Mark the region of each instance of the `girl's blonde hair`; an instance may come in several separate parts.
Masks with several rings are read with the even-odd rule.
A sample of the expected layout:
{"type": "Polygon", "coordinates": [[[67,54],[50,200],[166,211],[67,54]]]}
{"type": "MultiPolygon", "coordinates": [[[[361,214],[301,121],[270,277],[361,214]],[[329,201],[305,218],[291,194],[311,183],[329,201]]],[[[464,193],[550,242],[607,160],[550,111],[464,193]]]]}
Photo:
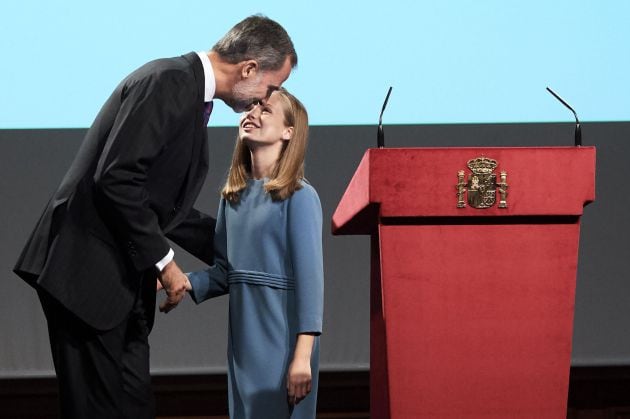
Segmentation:
{"type": "MultiPolygon", "coordinates": [[[[283,105],[285,127],[293,127],[293,133],[291,139],[284,142],[277,162],[268,182],[264,186],[266,192],[270,194],[273,200],[283,200],[291,196],[294,192],[302,187],[300,182],[304,177],[304,161],[308,138],[308,116],[305,108],[302,103],[284,88],[280,88],[272,94],[279,94],[283,105]]],[[[221,193],[224,198],[230,202],[234,203],[238,202],[240,193],[246,186],[246,182],[251,176],[251,157],[249,149],[238,136],[227,179],[221,193]]]]}

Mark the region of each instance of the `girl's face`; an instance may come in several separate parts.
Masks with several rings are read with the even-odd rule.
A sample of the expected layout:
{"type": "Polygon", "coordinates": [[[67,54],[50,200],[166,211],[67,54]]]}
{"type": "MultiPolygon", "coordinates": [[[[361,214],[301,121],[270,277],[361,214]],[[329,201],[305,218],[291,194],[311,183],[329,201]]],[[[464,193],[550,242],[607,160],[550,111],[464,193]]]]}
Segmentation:
{"type": "Polygon", "coordinates": [[[285,102],[283,101],[280,93],[274,92],[265,103],[253,105],[248,111],[243,113],[240,119],[239,130],[239,137],[250,144],[265,145],[270,145],[283,142],[290,139],[294,127],[285,126],[284,115],[284,110],[285,102]]]}

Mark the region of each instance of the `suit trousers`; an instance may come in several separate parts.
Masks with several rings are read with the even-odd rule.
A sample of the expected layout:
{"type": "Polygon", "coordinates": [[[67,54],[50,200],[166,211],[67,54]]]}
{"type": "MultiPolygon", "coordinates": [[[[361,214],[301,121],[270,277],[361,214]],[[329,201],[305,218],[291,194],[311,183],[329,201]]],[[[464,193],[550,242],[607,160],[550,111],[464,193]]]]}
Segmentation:
{"type": "Polygon", "coordinates": [[[153,323],[155,304],[155,289],[156,279],[146,275],[136,297],[132,310],[124,321],[113,329],[105,331],[96,330],[86,324],[42,290],[38,291],[39,296],[47,321],[53,360],[58,381],[61,418],[68,419],[106,419],[131,418],[138,419],[155,417],[155,404],[151,386],[149,367],[149,351],[148,336],[153,323]]]}

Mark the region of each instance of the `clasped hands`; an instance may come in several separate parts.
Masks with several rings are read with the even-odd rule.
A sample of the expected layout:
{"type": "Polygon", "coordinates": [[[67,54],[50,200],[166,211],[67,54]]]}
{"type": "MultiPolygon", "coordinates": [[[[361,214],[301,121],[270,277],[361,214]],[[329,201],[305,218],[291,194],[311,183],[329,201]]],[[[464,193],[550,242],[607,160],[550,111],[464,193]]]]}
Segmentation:
{"type": "Polygon", "coordinates": [[[157,284],[157,291],[164,289],[167,296],[166,300],[161,303],[159,307],[161,312],[167,313],[178,305],[186,295],[187,291],[191,291],[192,287],[186,275],[184,274],[174,261],[169,262],[158,275],[157,284]]]}

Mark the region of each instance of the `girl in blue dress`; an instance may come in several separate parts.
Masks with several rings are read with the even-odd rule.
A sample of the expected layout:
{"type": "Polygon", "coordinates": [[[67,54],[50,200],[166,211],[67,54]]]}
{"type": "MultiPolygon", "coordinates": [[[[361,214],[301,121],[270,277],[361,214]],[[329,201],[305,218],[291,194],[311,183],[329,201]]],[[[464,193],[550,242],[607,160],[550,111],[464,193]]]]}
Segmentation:
{"type": "Polygon", "coordinates": [[[296,98],[284,89],[278,89],[263,103],[253,105],[240,119],[239,132],[227,181],[222,191],[215,233],[215,264],[208,269],[188,274],[192,288],[190,294],[197,304],[209,298],[229,293],[228,379],[230,417],[234,419],[249,419],[316,418],[316,408],[319,354],[319,336],[322,330],[323,296],[322,223],[321,205],[315,189],[304,180],[304,161],[308,132],[308,120],[305,108],[296,98]]]}

